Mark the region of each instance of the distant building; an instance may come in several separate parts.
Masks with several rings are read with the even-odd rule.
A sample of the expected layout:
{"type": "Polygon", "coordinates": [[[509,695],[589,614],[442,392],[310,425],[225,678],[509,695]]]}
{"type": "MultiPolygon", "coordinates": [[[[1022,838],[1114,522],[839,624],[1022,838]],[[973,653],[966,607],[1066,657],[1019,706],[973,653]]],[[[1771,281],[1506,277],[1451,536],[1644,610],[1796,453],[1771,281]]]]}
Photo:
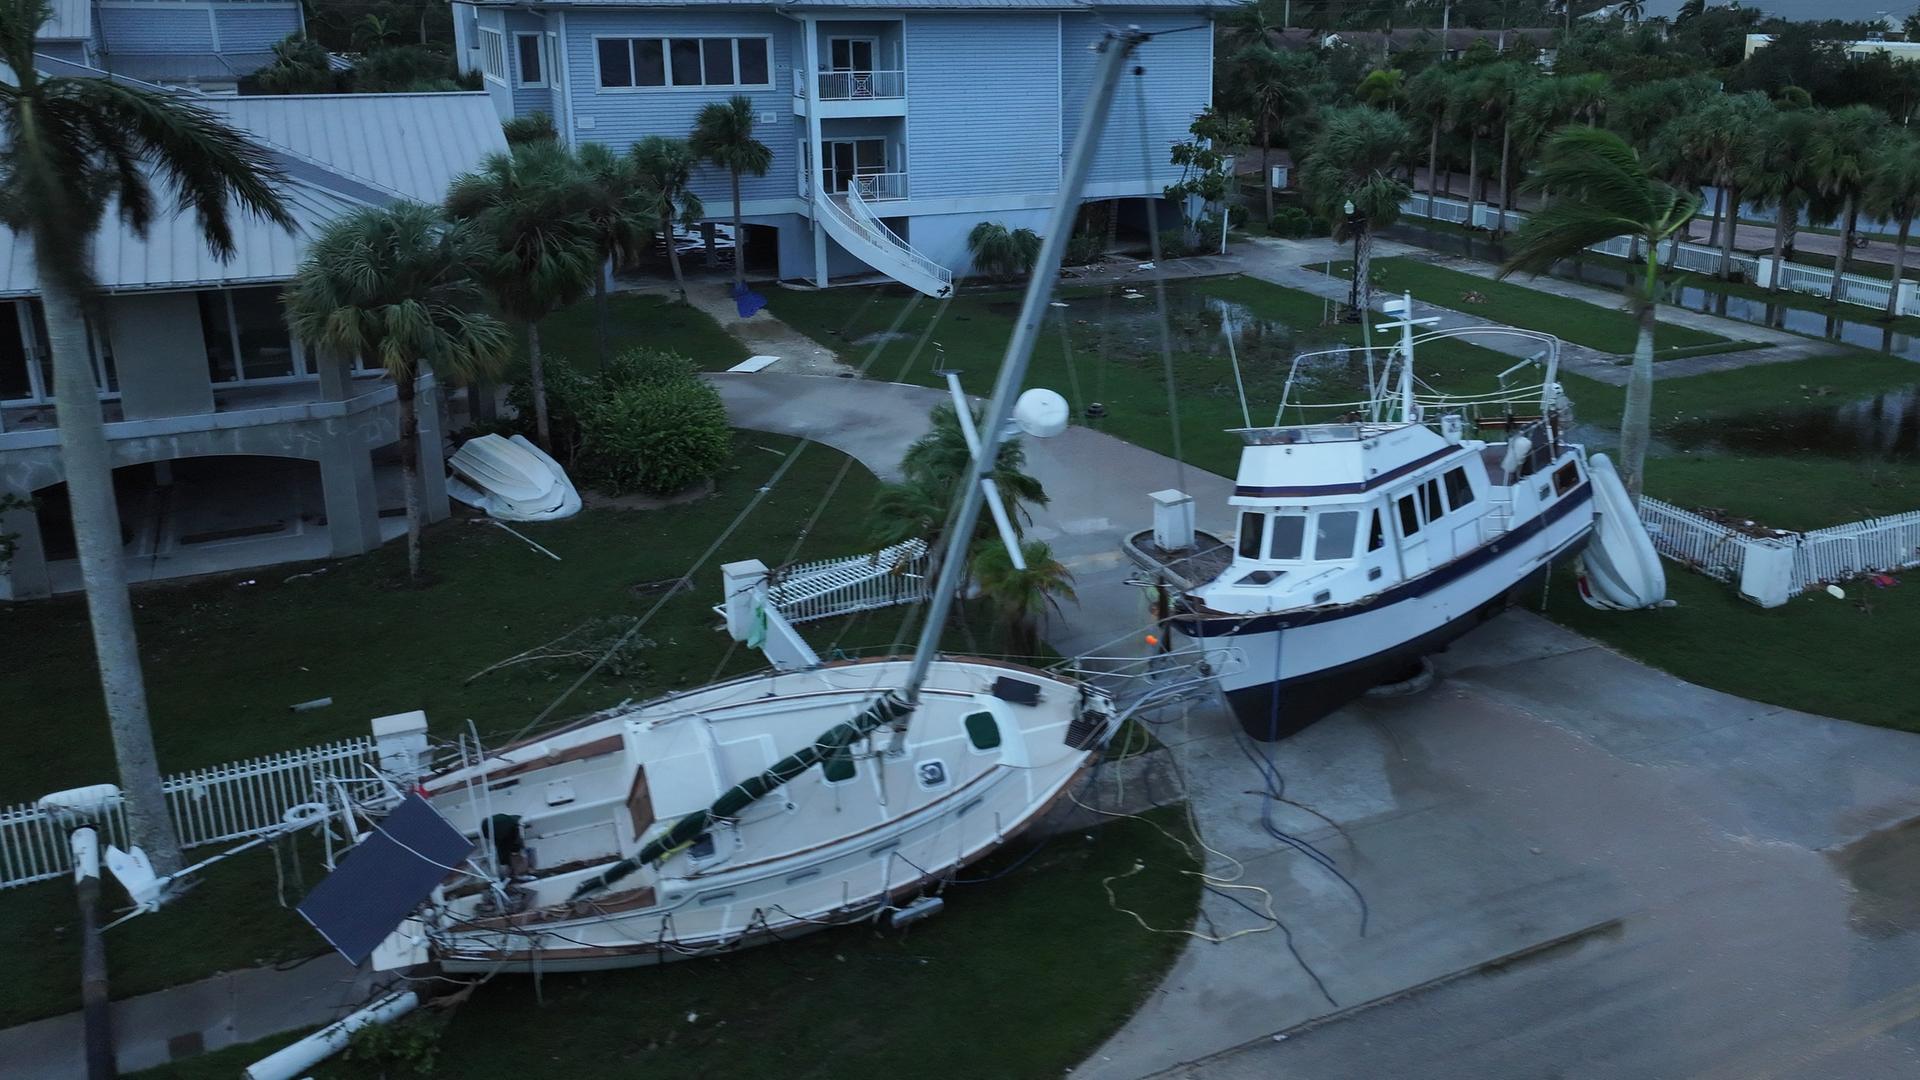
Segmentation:
{"type": "Polygon", "coordinates": [[[37,50],[46,55],[156,84],[193,87],[208,93],[234,93],[239,79],[271,63],[271,47],[289,35],[304,32],[304,17],[299,0],[52,0],[53,15],[41,32],[37,50]]]}
{"type": "MultiPolygon", "coordinates": [[[[686,138],[702,105],[745,93],[754,103],[758,136],[774,153],[768,175],[743,179],[741,201],[755,270],[817,282],[878,272],[936,296],[968,269],[967,234],[983,221],[1038,229],[1058,196],[1060,171],[1096,66],[1090,47],[1111,26],[1132,24],[1164,34],[1144,44],[1115,101],[1086,198],[1152,199],[1157,212],[1169,212],[1161,191],[1180,177],[1167,152],[1212,99],[1212,11],[1240,0],[705,0],[484,0],[452,3],[458,57],[465,68],[481,71],[502,118],[545,111],[570,145],[594,140],[622,149],[644,135],[686,138]]],[[[726,173],[704,166],[694,180],[712,222],[730,220],[732,196],[726,173]]]]}
{"type": "MultiPolygon", "coordinates": [[[[1885,53],[1896,59],[1907,60],[1920,60],[1920,42],[1873,39],[1839,42],[1849,56],[1864,57],[1879,53],[1885,53]]],[[[1744,57],[1750,57],[1773,41],[1773,34],[1748,34],[1745,38],[1744,57]]]]}
{"type": "MultiPolygon", "coordinates": [[[[122,513],[130,577],[141,580],[364,552],[403,531],[397,457],[398,413],[392,382],[362,359],[317,357],[289,333],[280,297],[311,236],[340,214],[401,199],[438,203],[451,180],[506,145],[487,95],[474,93],[195,97],[267,150],[290,178],[282,194],[300,227],[293,232],[243,216],[235,217],[237,256],[225,263],[210,254],[191,213],[162,215],[141,240],[109,215],[96,241],[95,272],[106,294],[89,336],[122,513]]],[[[0,494],[33,497],[39,508],[0,514],[0,531],[21,537],[9,571],[0,571],[0,599],[37,597],[78,586],[51,383],[52,366],[31,247],[0,228],[0,494]]],[[[446,517],[440,393],[428,377],[420,385],[422,497],[430,519],[446,517]]],[[[43,67],[73,75],[73,66],[47,60],[43,67]]]]}

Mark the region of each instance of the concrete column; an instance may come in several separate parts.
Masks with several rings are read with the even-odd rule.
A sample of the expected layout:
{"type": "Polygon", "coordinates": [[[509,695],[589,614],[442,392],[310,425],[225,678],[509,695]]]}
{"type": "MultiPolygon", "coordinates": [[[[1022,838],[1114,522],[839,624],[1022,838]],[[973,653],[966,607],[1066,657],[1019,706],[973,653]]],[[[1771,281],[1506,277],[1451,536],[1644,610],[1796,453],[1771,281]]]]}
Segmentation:
{"type": "Polygon", "coordinates": [[[829,278],[827,266],[827,239],[824,229],[817,218],[810,220],[810,225],[812,232],[814,252],[815,280],[816,287],[827,288],[829,278]]]}
{"type": "MultiPolygon", "coordinates": [[[[0,533],[15,534],[15,550],[10,563],[0,569],[0,598],[15,600],[42,598],[51,595],[50,577],[37,515],[29,506],[0,514],[0,533]]],[[[29,498],[31,493],[0,487],[0,494],[10,493],[22,498],[29,498]]]]}
{"type": "Polygon", "coordinates": [[[426,520],[430,522],[447,519],[451,512],[447,491],[443,441],[445,428],[440,389],[431,375],[423,375],[418,382],[416,404],[419,426],[419,453],[418,470],[422,486],[421,499],[426,520]]]}
{"type": "Polygon", "coordinates": [[[369,449],[351,436],[328,440],[319,462],[332,556],[342,557],[360,554],[377,548],[381,541],[378,514],[378,500],[369,449]]]}
{"type": "Polygon", "coordinates": [[[328,354],[319,354],[314,357],[319,380],[319,399],[326,401],[344,400],[352,396],[350,365],[347,358],[328,354]]]}

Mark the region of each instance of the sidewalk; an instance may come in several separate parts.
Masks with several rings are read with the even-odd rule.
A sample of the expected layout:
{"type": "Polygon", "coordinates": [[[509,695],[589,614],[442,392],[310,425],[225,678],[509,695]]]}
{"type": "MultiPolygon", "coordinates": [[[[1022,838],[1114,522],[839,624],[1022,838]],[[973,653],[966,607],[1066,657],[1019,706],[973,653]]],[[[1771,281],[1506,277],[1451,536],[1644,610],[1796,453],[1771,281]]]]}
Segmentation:
{"type": "MultiPolygon", "coordinates": [[[[1210,256],[1181,260],[1180,268],[1186,275],[1235,272],[1345,303],[1349,283],[1310,268],[1313,264],[1350,258],[1344,246],[1329,239],[1298,240],[1248,236],[1227,256],[1210,256]]],[[[1669,379],[1830,354],[1839,346],[1782,331],[1669,306],[1660,310],[1662,320],[1736,340],[1767,343],[1764,348],[1662,361],[1655,365],[1656,379],[1669,379]]],[[[1562,368],[1602,383],[1624,385],[1628,378],[1628,358],[1565,342],[1561,345],[1562,368]]],[[[1620,294],[1591,286],[1543,276],[1511,280],[1528,289],[1617,310],[1624,302],[1620,294]]],[[[1405,256],[1424,260],[1487,279],[1495,278],[1498,268],[1477,260],[1441,254],[1397,242],[1375,239],[1374,257],[1405,256]]],[[[1439,318],[1441,328],[1504,326],[1492,320],[1415,300],[1416,315],[1439,318]]],[[[1539,347],[1522,339],[1489,338],[1474,344],[1518,358],[1534,355],[1539,347]]],[[[1373,308],[1380,311],[1392,295],[1374,292],[1373,308]]]]}
{"type": "MultiPolygon", "coordinates": [[[[353,1011],[375,996],[375,980],[370,972],[356,970],[332,952],[287,969],[263,968],[246,969],[112,1003],[112,1021],[117,1067],[122,1074],[288,1031],[327,1024],[353,1011]]],[[[10,1076],[55,1078],[84,1076],[83,1021],[77,1012],[0,1031],[0,1073],[10,1076]]]]}

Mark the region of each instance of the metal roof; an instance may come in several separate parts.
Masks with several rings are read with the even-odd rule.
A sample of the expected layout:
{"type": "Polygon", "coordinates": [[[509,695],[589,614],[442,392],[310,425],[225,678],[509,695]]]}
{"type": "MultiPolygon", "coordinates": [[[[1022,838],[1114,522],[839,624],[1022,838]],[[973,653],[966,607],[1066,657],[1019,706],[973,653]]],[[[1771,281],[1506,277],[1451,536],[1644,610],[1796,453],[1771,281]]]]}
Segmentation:
{"type": "Polygon", "coordinates": [[[36,36],[41,41],[87,40],[92,37],[92,0],[49,0],[52,12],[47,22],[43,24],[36,36]]]}
{"type": "Polygon", "coordinates": [[[274,61],[270,51],[216,53],[212,52],[184,52],[146,53],[113,51],[102,58],[114,73],[152,82],[182,82],[190,80],[232,81],[266,67],[274,61]]]}
{"type": "MultiPolygon", "coordinates": [[[[345,212],[402,198],[438,204],[453,178],[476,167],[486,154],[507,149],[497,116],[485,92],[231,97],[192,97],[193,104],[220,114],[271,152],[289,176],[282,194],[299,226],[295,233],[241,214],[235,214],[236,256],[224,264],[209,252],[192,213],[172,213],[156,220],[143,240],[121,226],[111,210],[95,242],[96,275],[108,290],[170,289],[281,281],[293,276],[308,237],[345,212]]],[[[38,292],[31,245],[0,229],[0,297],[38,292]]]]}

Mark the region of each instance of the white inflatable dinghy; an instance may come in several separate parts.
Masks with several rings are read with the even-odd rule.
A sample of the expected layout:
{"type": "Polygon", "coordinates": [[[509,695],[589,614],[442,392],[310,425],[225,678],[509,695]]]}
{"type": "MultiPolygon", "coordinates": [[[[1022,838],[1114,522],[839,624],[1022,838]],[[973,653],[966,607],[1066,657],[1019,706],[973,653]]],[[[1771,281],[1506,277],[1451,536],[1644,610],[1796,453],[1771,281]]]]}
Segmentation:
{"type": "Polygon", "coordinates": [[[1589,471],[1593,487],[1596,517],[1592,539],[1581,556],[1578,573],[1581,597],[1591,607],[1614,610],[1636,610],[1660,606],[1666,599],[1664,568],[1647,532],[1614,466],[1605,454],[1593,454],[1589,460],[1589,471]]]}
{"type": "Polygon", "coordinates": [[[448,461],[456,479],[449,483],[449,494],[463,502],[477,507],[495,519],[513,521],[554,520],[571,516],[581,508],[580,497],[563,470],[553,459],[524,437],[516,435],[510,439],[490,434],[468,440],[448,461]]]}

